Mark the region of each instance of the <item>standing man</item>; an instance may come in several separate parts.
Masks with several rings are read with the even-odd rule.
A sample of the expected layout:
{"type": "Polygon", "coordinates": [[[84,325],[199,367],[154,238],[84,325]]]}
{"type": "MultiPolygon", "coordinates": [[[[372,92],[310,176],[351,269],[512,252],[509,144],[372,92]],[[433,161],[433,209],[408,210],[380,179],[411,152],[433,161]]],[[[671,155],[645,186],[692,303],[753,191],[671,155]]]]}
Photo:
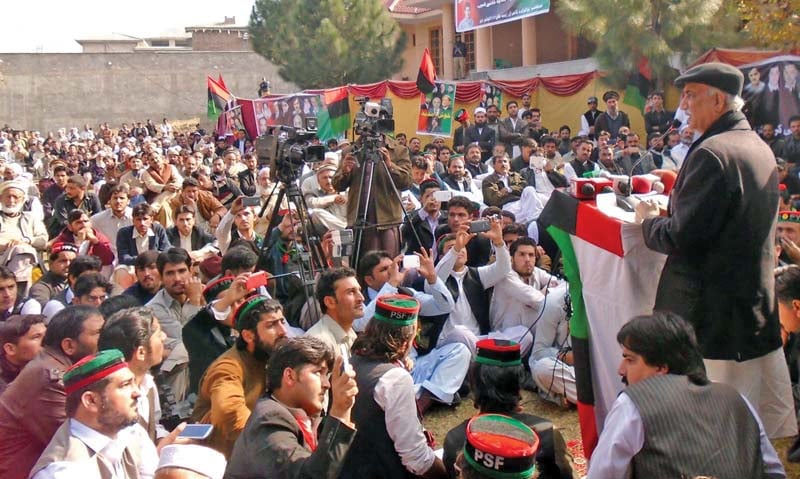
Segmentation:
{"type": "Polygon", "coordinates": [[[462,41],[462,37],[460,33],[456,33],[453,49],[454,80],[460,80],[466,78],[466,64],[465,64],[467,52],[467,45],[462,41]]]}
{"type": "Polygon", "coordinates": [[[487,111],[484,107],[479,107],[474,110],[475,124],[467,128],[465,132],[465,144],[470,145],[475,142],[480,146],[481,152],[481,161],[485,161],[489,159],[495,144],[496,138],[495,130],[491,128],[487,125],[487,111]]]}
{"type": "Polygon", "coordinates": [[[581,128],[578,133],[578,136],[586,136],[593,140],[596,137],[595,132],[595,123],[597,119],[603,112],[598,109],[598,100],[596,96],[590,96],[587,101],[588,109],[580,118],[581,124],[581,128]]]}
{"type": "Polygon", "coordinates": [[[519,108],[517,102],[512,100],[507,103],[507,109],[508,117],[502,120],[499,127],[499,140],[505,143],[506,147],[506,151],[512,159],[520,154],[520,148],[522,144],[524,135],[526,131],[527,122],[518,118],[518,114],[519,108]]]}
{"type": "Polygon", "coordinates": [[[603,93],[603,99],[606,104],[607,110],[598,116],[595,123],[595,132],[598,134],[603,131],[608,131],[613,139],[618,137],[620,128],[624,126],[630,128],[630,121],[628,115],[624,112],[618,110],[618,104],[620,96],[618,92],[611,90],[603,93]]]}
{"type": "Polygon", "coordinates": [[[616,337],[623,350],[619,373],[627,387],[614,401],[590,464],[588,479],[614,478],[695,477],[785,478],[785,471],[752,405],[728,385],[710,381],[705,372],[700,348],[690,325],[673,313],[657,313],[651,316],[637,316],[622,327],[616,337]]]}
{"type": "Polygon", "coordinates": [[[648,201],[637,206],[637,217],[645,218],[642,224],[645,241],[649,248],[668,255],[659,283],[654,309],[676,313],[687,319],[695,328],[709,378],[735,387],[757,409],[770,439],[797,435],[788,367],[781,349],[780,328],[774,301],[774,240],[778,207],[778,180],[773,153],[751,128],[741,111],[743,75],[738,69],[722,63],[708,63],[692,68],[676,79],[675,84],[683,89],[682,109],[688,112],[690,127],[702,135],[691,147],[673,188],[667,216],[660,217],[658,207],[648,201]]]}

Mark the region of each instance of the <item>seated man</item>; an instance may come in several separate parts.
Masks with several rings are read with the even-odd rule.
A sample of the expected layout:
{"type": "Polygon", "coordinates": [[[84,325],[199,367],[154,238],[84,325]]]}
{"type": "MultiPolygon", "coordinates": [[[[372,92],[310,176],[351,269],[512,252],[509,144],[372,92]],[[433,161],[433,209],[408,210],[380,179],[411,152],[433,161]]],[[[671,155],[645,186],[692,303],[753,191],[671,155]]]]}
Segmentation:
{"type": "Polygon", "coordinates": [[[432,260],[425,250],[419,250],[420,266],[416,272],[424,281],[423,292],[401,286],[409,271],[400,271],[401,256],[392,260],[385,251],[374,251],[366,253],[359,263],[359,274],[363,284],[368,285],[367,296],[371,298],[364,311],[364,316],[353,323],[356,331],[365,330],[376,311],[378,297],[400,293],[413,296],[420,305],[419,310],[422,317],[420,329],[424,331],[418,339],[416,346],[409,353],[415,364],[412,373],[420,410],[422,414],[436,402],[451,405],[459,400],[456,393],[460,388],[466,375],[470,356],[470,348],[458,341],[438,346],[435,333],[443,319],[452,312],[454,304],[453,298],[443,281],[438,277],[432,260]]]}
{"type": "Polygon", "coordinates": [[[90,356],[72,366],[64,375],[67,420],[61,425],[31,471],[30,478],[41,479],[56,477],[134,477],[153,476],[158,460],[158,455],[154,445],[136,423],[138,415],[136,405],[139,395],[134,375],[128,367],[121,352],[117,350],[106,350],[90,356]]]}
{"type": "MultiPolygon", "coordinates": [[[[180,193],[169,202],[170,210],[175,211],[182,205],[191,206],[195,207],[196,213],[195,218],[195,222],[197,226],[206,232],[213,234],[227,210],[214,196],[211,192],[201,188],[199,181],[194,177],[184,179],[180,193]]],[[[163,208],[159,213],[158,218],[159,222],[166,226],[172,221],[172,217],[167,217],[166,212],[163,208]]]]}
{"type": "Polygon", "coordinates": [[[346,214],[348,198],[346,192],[339,193],[332,185],[332,179],[337,169],[335,165],[326,164],[319,168],[316,172],[316,178],[311,177],[308,181],[315,180],[316,184],[309,188],[308,192],[303,193],[311,215],[328,230],[340,230],[346,228],[347,224],[346,214]]]}
{"type": "Polygon", "coordinates": [[[164,360],[164,334],[157,319],[148,308],[129,308],[120,310],[108,317],[98,340],[98,350],[116,349],[122,352],[130,370],[134,375],[135,385],[139,393],[137,402],[138,424],[145,430],[152,441],[166,437],[168,432],[160,423],[162,414],[158,391],[153,376],[148,372],[164,360]]]}
{"type": "Polygon", "coordinates": [[[56,313],[72,303],[74,297],[74,293],[73,289],[78,278],[82,275],[89,272],[100,272],[102,267],[100,259],[94,256],[80,256],[75,258],[70,264],[67,271],[67,287],[52,297],[42,308],[41,313],[48,318],[52,318],[56,313]]]}
{"type": "Polygon", "coordinates": [[[351,412],[358,390],[352,369],[343,369],[343,358],[334,358],[334,352],[318,338],[305,337],[288,340],[276,350],[267,369],[268,394],[257,403],[242,433],[236,441],[226,472],[225,477],[232,479],[269,479],[325,477],[338,477],[356,433],[351,417],[351,412]],[[330,408],[320,428],[325,393],[330,393],[330,408]]]}
{"type": "Polygon", "coordinates": [[[529,361],[531,374],[539,390],[540,396],[557,404],[565,405],[565,401],[577,405],[577,391],[575,373],[574,360],[569,332],[569,318],[561,315],[551,315],[547,314],[542,316],[536,328],[536,333],[529,361]]]}
{"type": "Polygon", "coordinates": [[[41,315],[14,315],[0,323],[0,396],[4,392],[8,385],[17,377],[24,366],[38,355],[41,349],[41,343],[47,328],[44,323],[45,317],[41,315]]]}
{"type": "Polygon", "coordinates": [[[425,434],[417,407],[415,381],[409,356],[417,330],[417,318],[420,308],[419,301],[404,295],[386,295],[377,298],[373,316],[364,334],[359,337],[353,347],[352,363],[359,391],[351,414],[358,432],[346,460],[340,477],[344,479],[369,477],[398,478],[421,476],[431,479],[447,478],[442,461],[435,454],[425,434]]]}
{"type": "Polygon", "coordinates": [[[246,241],[252,244],[255,250],[260,250],[264,238],[257,234],[254,227],[257,212],[254,211],[252,207],[247,207],[243,206],[241,196],[232,201],[231,209],[225,214],[220,222],[215,234],[221,254],[225,254],[233,241],[239,239],[246,241]]]}
{"type": "Polygon", "coordinates": [[[443,236],[439,241],[440,255],[441,259],[436,268],[438,277],[444,281],[455,302],[453,310],[442,326],[435,345],[441,345],[451,342],[459,342],[468,347],[473,354],[478,337],[489,335],[491,331],[491,323],[489,313],[493,287],[507,276],[511,270],[511,262],[508,251],[500,236],[500,220],[491,220],[491,229],[484,235],[495,244],[496,258],[492,264],[478,267],[467,266],[468,252],[465,246],[475,233],[468,233],[468,225],[462,225],[457,233],[443,236]]]}
{"type": "MultiPolygon", "coordinates": [[[[435,233],[435,237],[439,238],[446,234],[455,233],[459,230],[461,225],[465,224],[469,225],[471,221],[474,217],[478,209],[477,205],[465,197],[455,196],[448,202],[447,219],[447,224],[439,227],[435,233]]],[[[492,253],[492,248],[490,240],[481,233],[472,236],[466,246],[467,252],[467,266],[473,267],[477,267],[485,265],[489,263],[492,253]]]]}
{"type": "Polygon", "coordinates": [[[640,175],[648,173],[656,168],[652,155],[640,148],[640,140],[638,134],[634,133],[629,133],[625,138],[625,147],[618,155],[616,162],[625,173],[627,175],[640,175]]]}
{"type": "Polygon", "coordinates": [[[564,298],[567,288],[566,282],[558,280],[555,276],[536,267],[537,255],[537,245],[531,238],[523,237],[515,241],[510,248],[512,271],[501,281],[495,285],[490,311],[493,331],[503,331],[504,337],[514,339],[521,344],[524,356],[530,352],[535,334],[537,322],[545,315],[564,316],[564,298]]]}
{"type": "Polygon", "coordinates": [[[47,231],[42,219],[28,211],[23,211],[27,195],[27,185],[20,180],[0,182],[0,261],[5,265],[9,265],[17,276],[21,291],[26,292],[31,283],[31,273],[38,260],[38,254],[46,249],[48,237],[47,231]]]}
{"type": "Polygon", "coordinates": [[[107,208],[91,217],[91,224],[99,231],[108,238],[115,256],[119,256],[116,248],[118,231],[125,227],[132,225],[132,210],[130,206],[130,188],[125,184],[116,184],[108,189],[109,200],[107,208]]]}
{"type": "Polygon", "coordinates": [[[434,233],[438,227],[444,224],[445,219],[441,211],[441,202],[436,199],[435,192],[440,191],[439,183],[432,179],[426,179],[419,185],[421,208],[411,215],[410,224],[404,223],[401,230],[403,241],[403,247],[407,254],[418,251],[422,248],[429,250],[435,246],[435,238],[434,233]]]}
{"type": "Polygon", "coordinates": [[[786,477],[784,469],[752,405],[728,384],[710,382],[706,375],[702,356],[692,326],[673,313],[656,313],[649,316],[636,317],[622,327],[616,337],[623,350],[619,373],[627,387],[617,398],[608,414],[590,465],[588,478],[632,477],[637,478],[664,477],[786,477]],[[680,423],[663,419],[680,416],[680,423]]]}
{"type": "Polygon", "coordinates": [[[26,366],[0,397],[0,452],[0,477],[7,479],[27,479],[32,468],[61,424],[66,419],[64,386],[62,380],[63,373],[73,364],[97,351],[97,342],[104,320],[95,308],[84,306],[72,306],[55,315],[50,321],[43,340],[41,353],[26,366]]]}
{"type": "Polygon", "coordinates": [[[92,192],[87,191],[87,183],[85,178],[81,175],[73,175],[68,178],[64,191],[56,200],[54,204],[53,215],[50,222],[47,226],[48,233],[51,238],[55,237],[67,226],[69,213],[75,209],[83,211],[87,214],[87,218],[102,211],[102,207],[96,195],[92,192]]]}
{"type": "Polygon", "coordinates": [[[280,304],[276,301],[256,294],[237,308],[233,325],[239,333],[236,344],[211,364],[200,381],[198,398],[192,416],[192,421],[214,425],[214,429],[207,444],[230,458],[236,440],[243,429],[256,403],[266,389],[264,371],[274,350],[286,339],[285,319],[280,304]]]}
{"type": "Polygon", "coordinates": [[[70,212],[68,215],[66,228],[57,236],[52,240],[53,244],[60,243],[69,243],[74,244],[79,248],[78,256],[94,256],[99,258],[103,266],[111,267],[114,262],[115,256],[109,240],[104,234],[92,226],[89,216],[82,210],[77,209],[70,212]]]}
{"type": "Polygon", "coordinates": [[[194,263],[195,262],[200,262],[218,253],[216,246],[216,239],[210,234],[205,232],[195,225],[196,211],[193,207],[186,205],[181,205],[174,210],[174,225],[166,229],[167,236],[171,244],[182,248],[188,251],[194,263]]]}
{"type": "Polygon", "coordinates": [[[508,157],[504,155],[493,157],[494,172],[483,179],[482,184],[484,203],[488,206],[494,206],[501,207],[505,210],[514,213],[520,223],[527,223],[536,219],[544,208],[544,204],[533,187],[529,187],[527,182],[520,173],[510,171],[510,163],[508,157]]]}
{"type": "Polygon", "coordinates": [[[161,288],[161,280],[157,264],[159,253],[153,250],[148,250],[137,256],[134,265],[136,282],[121,293],[133,297],[143,306],[153,299],[156,294],[161,288]]]}
{"type": "Polygon", "coordinates": [[[42,311],[41,305],[34,299],[22,297],[18,294],[18,286],[16,274],[5,266],[0,266],[0,321],[14,314],[40,314],[42,311]]]}
{"type": "Polygon", "coordinates": [[[39,302],[42,308],[56,295],[68,287],[68,270],[71,263],[78,256],[78,248],[74,244],[68,243],[54,243],[50,249],[48,260],[49,269],[41,276],[37,282],[32,285],[29,292],[29,296],[39,302]]]}
{"type": "MultiPolygon", "coordinates": [[[[477,342],[477,355],[473,361],[469,376],[471,388],[474,393],[474,406],[480,415],[487,414],[499,414],[506,415],[523,423],[535,431],[540,440],[536,458],[536,470],[540,479],[556,479],[572,477],[569,462],[566,457],[566,445],[561,434],[549,420],[533,415],[521,412],[519,407],[521,386],[524,370],[521,359],[519,344],[511,341],[488,339],[477,342]]],[[[457,477],[455,470],[456,459],[464,447],[469,419],[451,429],[444,440],[443,461],[451,478],[457,477]]]]}
{"type": "Polygon", "coordinates": [[[163,226],[153,222],[153,209],[148,203],[142,203],[135,206],[132,211],[133,225],[120,228],[117,238],[118,263],[130,266],[134,265],[136,257],[143,252],[150,250],[161,252],[165,251],[172,247],[171,243],[163,226]]]}

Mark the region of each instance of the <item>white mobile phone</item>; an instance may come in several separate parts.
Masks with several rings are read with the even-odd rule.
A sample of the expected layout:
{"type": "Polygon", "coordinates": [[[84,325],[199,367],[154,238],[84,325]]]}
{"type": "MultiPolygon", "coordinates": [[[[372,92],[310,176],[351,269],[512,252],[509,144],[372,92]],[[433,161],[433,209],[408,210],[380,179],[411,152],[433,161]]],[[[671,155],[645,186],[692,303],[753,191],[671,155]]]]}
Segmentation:
{"type": "Polygon", "coordinates": [[[196,439],[203,440],[208,438],[213,430],[213,425],[209,424],[188,424],[185,428],[179,435],[179,437],[192,439],[196,439]]]}
{"type": "Polygon", "coordinates": [[[405,255],[403,258],[403,270],[412,269],[418,269],[420,266],[420,258],[415,255],[405,255]]]}
{"type": "Polygon", "coordinates": [[[446,202],[452,199],[453,193],[452,191],[448,190],[443,190],[439,191],[434,191],[433,195],[436,200],[440,202],[446,202]]]}

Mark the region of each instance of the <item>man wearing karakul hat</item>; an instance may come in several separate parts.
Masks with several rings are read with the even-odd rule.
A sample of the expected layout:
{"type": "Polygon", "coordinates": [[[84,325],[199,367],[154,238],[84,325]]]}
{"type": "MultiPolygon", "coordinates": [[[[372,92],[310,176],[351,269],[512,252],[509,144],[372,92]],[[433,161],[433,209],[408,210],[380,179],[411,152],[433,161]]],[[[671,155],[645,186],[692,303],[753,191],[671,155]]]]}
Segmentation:
{"type": "Polygon", "coordinates": [[[637,218],[641,219],[645,243],[651,249],[668,255],[658,286],[654,309],[677,313],[694,326],[710,380],[733,385],[758,411],[770,439],[797,435],[797,423],[793,414],[791,386],[786,362],[781,350],[780,327],[775,307],[773,269],[775,262],[774,240],[778,210],[778,181],[774,154],[752,129],[741,111],[743,75],[737,68],[721,63],[707,63],[692,68],[676,79],[675,84],[683,89],[682,109],[688,112],[690,128],[702,134],[690,148],[672,190],[668,214],[660,217],[657,205],[646,201],[637,205],[637,218]]]}

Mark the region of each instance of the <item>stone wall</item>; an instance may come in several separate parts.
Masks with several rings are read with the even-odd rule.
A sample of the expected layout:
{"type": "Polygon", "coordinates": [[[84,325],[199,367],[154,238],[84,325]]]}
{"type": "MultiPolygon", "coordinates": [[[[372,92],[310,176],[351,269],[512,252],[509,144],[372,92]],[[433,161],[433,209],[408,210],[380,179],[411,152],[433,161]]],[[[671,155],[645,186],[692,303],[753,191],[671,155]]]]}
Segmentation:
{"type": "Polygon", "coordinates": [[[115,129],[123,122],[153,120],[156,124],[164,117],[171,119],[199,118],[204,125],[208,126],[206,115],[207,96],[206,75],[216,78],[221,73],[232,94],[245,98],[255,98],[262,76],[270,80],[273,93],[291,93],[298,89],[280,78],[274,65],[254,52],[137,52],[132,53],[0,54],[0,126],[6,124],[19,129],[35,129],[44,132],[72,126],[80,127],[85,123],[96,124],[106,121],[115,129]]]}

